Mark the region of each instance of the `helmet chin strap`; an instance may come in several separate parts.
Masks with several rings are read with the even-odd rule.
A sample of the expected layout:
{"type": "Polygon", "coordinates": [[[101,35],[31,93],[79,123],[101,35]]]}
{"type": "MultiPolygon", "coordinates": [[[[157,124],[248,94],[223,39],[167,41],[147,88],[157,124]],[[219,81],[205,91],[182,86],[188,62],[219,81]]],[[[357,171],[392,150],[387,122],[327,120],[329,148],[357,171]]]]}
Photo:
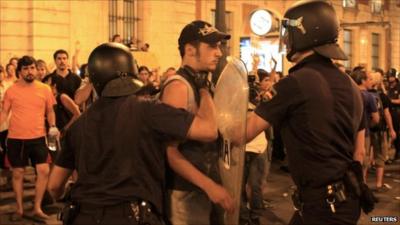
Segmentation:
{"type": "Polygon", "coordinates": [[[292,56],[297,52],[295,52],[291,49],[290,48],[290,53],[289,51],[286,55],[287,60],[291,62],[292,62],[292,58],[291,60],[292,56]]]}
{"type": "MultiPolygon", "coordinates": [[[[288,37],[286,49],[290,49],[289,50],[286,55],[287,60],[291,62],[292,62],[292,59],[291,59],[296,52],[297,51],[294,51],[293,45],[291,41],[290,42],[290,37],[288,37]]],[[[289,34],[290,36],[290,33],[289,34]]]]}

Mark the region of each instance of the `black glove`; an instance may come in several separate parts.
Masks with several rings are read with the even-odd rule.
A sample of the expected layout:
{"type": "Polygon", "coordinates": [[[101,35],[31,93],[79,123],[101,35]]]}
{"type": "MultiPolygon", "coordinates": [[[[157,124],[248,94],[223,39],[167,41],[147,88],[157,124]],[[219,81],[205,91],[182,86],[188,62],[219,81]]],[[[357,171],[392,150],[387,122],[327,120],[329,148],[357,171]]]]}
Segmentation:
{"type": "Polygon", "coordinates": [[[138,91],[136,93],[137,96],[149,95],[152,96],[157,94],[160,90],[152,84],[147,84],[149,85],[144,86],[138,91]]]}
{"type": "Polygon", "coordinates": [[[193,80],[194,82],[194,84],[197,90],[201,90],[199,89],[204,88],[211,92],[212,85],[210,81],[208,79],[208,73],[204,72],[199,72],[201,73],[196,74],[193,80]]]}

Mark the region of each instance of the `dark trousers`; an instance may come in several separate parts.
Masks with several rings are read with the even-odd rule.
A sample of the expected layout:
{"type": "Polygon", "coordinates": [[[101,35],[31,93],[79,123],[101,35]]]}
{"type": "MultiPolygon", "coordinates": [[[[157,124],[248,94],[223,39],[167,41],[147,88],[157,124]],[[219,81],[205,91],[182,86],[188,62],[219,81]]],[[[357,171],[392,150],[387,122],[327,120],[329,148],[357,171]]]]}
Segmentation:
{"type": "MultiPolygon", "coordinates": [[[[400,133],[400,125],[399,110],[392,110],[391,112],[393,127],[396,133],[397,137],[399,137],[400,133]]],[[[400,138],[396,138],[393,142],[393,144],[396,150],[395,159],[400,158],[400,138]]]]}
{"type": "Polygon", "coordinates": [[[297,210],[292,217],[288,225],[356,225],[359,219],[361,210],[359,201],[358,199],[348,198],[347,200],[341,203],[336,203],[335,205],[336,213],[332,213],[329,205],[323,200],[317,202],[307,203],[304,204],[302,213],[301,214],[297,210]]]}
{"type": "Polygon", "coordinates": [[[94,208],[91,206],[89,207],[81,206],[77,215],[70,225],[133,225],[145,224],[150,225],[164,225],[164,222],[155,214],[147,212],[143,212],[143,216],[145,213],[146,220],[142,223],[138,222],[132,209],[128,204],[123,204],[114,206],[94,208]]]}

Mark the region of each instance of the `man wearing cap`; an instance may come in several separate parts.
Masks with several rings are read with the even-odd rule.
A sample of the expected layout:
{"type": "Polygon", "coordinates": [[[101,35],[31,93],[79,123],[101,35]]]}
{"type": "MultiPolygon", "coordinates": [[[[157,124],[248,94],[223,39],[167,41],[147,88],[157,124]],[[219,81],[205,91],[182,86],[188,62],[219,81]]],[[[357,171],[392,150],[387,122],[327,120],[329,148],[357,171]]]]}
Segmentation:
{"type": "Polygon", "coordinates": [[[215,111],[210,93],[206,89],[199,87],[201,99],[200,106],[196,116],[186,111],[172,107],[162,103],[143,100],[136,96],[140,91],[140,84],[133,79],[137,75],[132,55],[127,47],[121,44],[113,43],[106,43],[95,48],[90,55],[88,65],[89,77],[99,98],[66,132],[61,151],[50,176],[48,187],[51,195],[55,198],[59,198],[63,192],[64,185],[72,171],[77,170],[78,178],[71,192],[71,202],[63,211],[63,219],[64,225],[77,224],[103,224],[108,225],[149,224],[154,225],[163,224],[166,162],[165,151],[165,142],[189,138],[200,141],[211,141],[217,139],[217,131],[215,117],[215,111]]]}
{"type": "MultiPolygon", "coordinates": [[[[200,224],[204,225],[211,224],[221,224],[223,220],[221,208],[216,210],[218,216],[211,217],[211,213],[215,211],[216,207],[212,203],[217,203],[226,210],[233,211],[233,201],[225,189],[219,185],[220,181],[218,169],[218,154],[217,147],[215,142],[208,143],[195,141],[187,141],[180,143],[174,143],[169,146],[167,152],[170,167],[175,171],[170,173],[168,178],[169,198],[167,205],[169,218],[172,224],[200,224]],[[210,222],[210,218],[216,220],[210,222]]],[[[180,54],[182,58],[182,63],[176,75],[167,79],[161,92],[160,99],[165,103],[178,108],[182,108],[194,113],[197,112],[201,98],[196,83],[201,83],[206,86],[210,87],[209,77],[211,72],[215,70],[222,53],[220,49],[221,41],[230,39],[230,35],[220,32],[210,24],[203,21],[197,20],[186,25],[181,32],[178,42],[180,54]]]]}
{"type": "MultiPolygon", "coordinates": [[[[346,56],[336,43],[338,35],[338,24],[334,8],[328,3],[324,1],[302,1],[287,10],[281,25],[281,41],[286,45],[287,59],[295,64],[289,71],[289,75],[276,83],[267,95],[271,100],[261,103],[250,116],[247,122],[247,139],[251,140],[268,127],[273,126],[280,126],[283,141],[287,149],[290,173],[298,189],[292,197],[296,211],[289,224],[356,224],[360,216],[360,192],[366,190],[362,178],[362,166],[365,125],[363,121],[363,108],[361,95],[356,85],[349,76],[345,76],[334,64],[331,59],[346,60],[346,56]]],[[[371,205],[366,205],[366,212],[371,211],[371,205]]]]}

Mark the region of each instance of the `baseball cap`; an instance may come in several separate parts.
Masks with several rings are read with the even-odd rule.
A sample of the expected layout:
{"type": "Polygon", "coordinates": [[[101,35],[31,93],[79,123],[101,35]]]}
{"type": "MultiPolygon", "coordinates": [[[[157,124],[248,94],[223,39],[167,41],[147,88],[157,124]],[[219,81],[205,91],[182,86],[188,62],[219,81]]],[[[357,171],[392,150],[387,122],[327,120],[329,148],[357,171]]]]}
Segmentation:
{"type": "Polygon", "coordinates": [[[199,40],[197,41],[208,43],[215,43],[224,40],[228,40],[232,37],[230,35],[222,32],[218,30],[209,23],[200,20],[196,20],[188,24],[183,28],[179,37],[178,42],[179,46],[183,46],[188,43],[194,41],[199,40]]]}

